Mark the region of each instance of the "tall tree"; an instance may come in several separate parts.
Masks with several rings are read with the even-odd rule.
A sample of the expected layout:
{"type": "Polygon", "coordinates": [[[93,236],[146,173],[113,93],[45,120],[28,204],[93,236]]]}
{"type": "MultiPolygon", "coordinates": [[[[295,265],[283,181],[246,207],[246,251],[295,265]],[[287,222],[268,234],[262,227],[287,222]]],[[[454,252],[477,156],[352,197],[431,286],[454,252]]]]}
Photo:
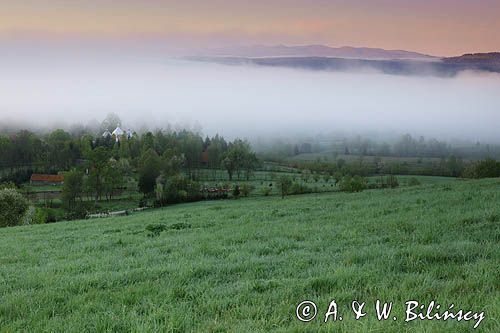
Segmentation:
{"type": "Polygon", "coordinates": [[[62,200],[67,209],[71,211],[75,208],[77,198],[81,198],[83,191],[83,173],[76,170],[72,170],[64,174],[64,183],[62,191],[62,200]]]}
{"type": "Polygon", "coordinates": [[[289,194],[293,184],[292,179],[288,176],[281,176],[278,180],[278,187],[280,190],[283,199],[286,195],[288,195],[289,194]]]}
{"type": "Polygon", "coordinates": [[[69,169],[73,164],[74,160],[79,154],[76,146],[72,141],[70,134],[61,129],[57,129],[49,134],[47,139],[48,151],[48,156],[49,168],[57,170],[57,171],[69,169]]]}
{"type": "Polygon", "coordinates": [[[194,170],[199,167],[201,155],[203,147],[203,142],[202,138],[198,135],[192,132],[186,131],[181,132],[182,143],[181,148],[184,155],[184,159],[185,166],[190,177],[193,179],[194,174],[194,170]]]}
{"type": "Polygon", "coordinates": [[[109,162],[108,166],[105,170],[104,175],[103,186],[103,190],[105,193],[108,200],[112,199],[114,193],[116,189],[119,189],[123,187],[125,183],[124,178],[124,173],[121,167],[122,165],[112,158],[109,162]]]}
{"type": "Polygon", "coordinates": [[[227,149],[227,144],[223,137],[222,137],[217,134],[210,142],[207,148],[208,158],[208,167],[213,170],[213,175],[215,179],[217,170],[221,167],[223,156],[227,149]]]}
{"type": "Polygon", "coordinates": [[[234,173],[236,173],[239,180],[242,171],[247,167],[251,170],[254,166],[254,162],[256,161],[256,157],[254,155],[251,150],[250,144],[246,141],[240,139],[236,139],[230,144],[223,160],[223,165],[227,172],[231,181],[234,173]]]}
{"type": "Polygon", "coordinates": [[[104,147],[98,147],[88,152],[86,157],[88,161],[88,169],[89,173],[88,182],[88,188],[94,193],[95,203],[99,200],[102,195],[103,191],[103,187],[104,175],[109,165],[109,154],[108,150],[104,147]]]}
{"type": "Polygon", "coordinates": [[[141,157],[139,164],[139,189],[145,196],[149,195],[154,192],[156,181],[161,172],[161,160],[156,151],[152,149],[148,149],[141,157]]]}

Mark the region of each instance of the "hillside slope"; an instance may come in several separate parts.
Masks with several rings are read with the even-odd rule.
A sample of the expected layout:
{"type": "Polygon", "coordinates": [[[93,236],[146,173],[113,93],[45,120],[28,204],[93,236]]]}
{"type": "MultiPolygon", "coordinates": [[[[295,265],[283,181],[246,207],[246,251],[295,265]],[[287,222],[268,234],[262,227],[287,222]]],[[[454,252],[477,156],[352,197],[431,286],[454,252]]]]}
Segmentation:
{"type": "Polygon", "coordinates": [[[194,56],[184,57],[185,60],[207,62],[228,65],[247,65],[271,67],[280,67],[321,71],[361,72],[374,71],[385,74],[396,75],[429,76],[452,77],[464,71],[483,71],[495,73],[500,73],[500,53],[492,53],[490,54],[481,54],[467,55],[456,57],[430,60],[398,59],[373,59],[314,56],[292,56],[258,57],[228,56],[194,56]]]}
{"type": "Polygon", "coordinates": [[[472,331],[473,322],[416,321],[403,323],[403,302],[411,299],[429,303],[432,299],[447,307],[451,302],[460,308],[487,312],[478,332],[497,332],[500,307],[498,276],[500,229],[500,180],[462,181],[389,190],[377,190],[351,194],[343,193],[250,199],[205,202],[173,206],[126,217],[0,229],[0,329],[7,331],[75,331],[264,332],[340,331],[349,332],[383,331],[388,332],[443,332],[472,331]],[[322,315],[306,325],[294,318],[296,304],[305,299],[314,300],[324,314],[331,298],[339,302],[345,320],[324,324],[322,315]],[[379,322],[373,313],[373,303],[377,298],[395,302],[394,314],[400,319],[379,322]],[[359,321],[354,321],[348,307],[353,299],[366,301],[371,312],[359,321]]]}
{"type": "Polygon", "coordinates": [[[331,47],[324,45],[299,45],[295,46],[279,45],[268,46],[264,45],[255,45],[251,46],[229,47],[223,48],[202,50],[196,55],[203,56],[226,56],[249,57],[333,57],[359,59],[402,59],[427,60],[438,59],[435,57],[420,53],[402,50],[388,50],[379,48],[357,47],[346,46],[340,47],[331,47]]]}
{"type": "Polygon", "coordinates": [[[442,60],[444,63],[467,69],[479,70],[495,72],[500,72],[500,52],[493,52],[489,53],[485,53],[465,54],[461,56],[445,58],[442,60]]]}

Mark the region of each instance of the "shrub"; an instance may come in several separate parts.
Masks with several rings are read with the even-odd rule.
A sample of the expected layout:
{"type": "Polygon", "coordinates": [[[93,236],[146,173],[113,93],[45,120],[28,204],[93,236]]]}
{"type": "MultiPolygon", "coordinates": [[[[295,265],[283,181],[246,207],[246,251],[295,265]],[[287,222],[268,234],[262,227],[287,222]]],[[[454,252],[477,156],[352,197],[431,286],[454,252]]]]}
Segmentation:
{"type": "Polygon", "coordinates": [[[16,185],[13,182],[9,181],[7,182],[0,183],[0,190],[5,189],[16,189],[16,185]]]}
{"type": "Polygon", "coordinates": [[[269,196],[271,194],[272,190],[272,188],[270,187],[264,187],[261,189],[261,193],[265,196],[269,196]]]}
{"type": "Polygon", "coordinates": [[[4,189],[0,191],[0,227],[13,226],[20,225],[26,212],[28,208],[28,202],[20,193],[13,189],[4,189]]]}
{"type": "Polygon", "coordinates": [[[159,236],[161,232],[167,230],[167,226],[164,224],[150,224],[146,226],[145,230],[149,232],[147,236],[152,237],[159,236]]]}
{"type": "Polygon", "coordinates": [[[243,196],[248,197],[250,193],[254,190],[254,187],[252,185],[248,184],[243,184],[240,189],[243,196]]]}
{"type": "Polygon", "coordinates": [[[76,202],[72,208],[72,209],[68,211],[64,217],[69,220],[82,219],[84,219],[91,210],[92,212],[92,208],[97,208],[90,202],[76,202]]]}
{"type": "Polygon", "coordinates": [[[371,189],[386,188],[394,188],[399,187],[399,182],[397,178],[393,175],[390,175],[386,177],[379,176],[381,177],[374,182],[376,183],[367,184],[367,188],[371,189]]]}
{"type": "Polygon", "coordinates": [[[27,170],[18,170],[13,173],[12,173],[7,176],[3,177],[0,181],[1,182],[14,183],[18,188],[22,184],[30,180],[31,175],[34,171],[29,169],[27,170]]]}
{"type": "Polygon", "coordinates": [[[203,197],[200,191],[200,185],[182,174],[178,174],[164,179],[162,177],[158,179],[158,182],[156,186],[156,196],[158,206],[163,206],[167,204],[201,200],[203,197]]]}
{"type": "Polygon", "coordinates": [[[65,219],[65,217],[63,211],[57,209],[49,208],[39,208],[43,211],[46,212],[47,216],[45,222],[46,223],[52,223],[65,219]]]}
{"type": "Polygon", "coordinates": [[[299,183],[293,183],[291,187],[290,193],[293,194],[300,194],[311,193],[312,191],[309,187],[303,184],[299,183]]]}
{"type": "Polygon", "coordinates": [[[492,159],[488,159],[476,162],[468,166],[462,173],[462,177],[467,178],[489,178],[500,177],[500,163],[492,159]]]}
{"type": "Polygon", "coordinates": [[[390,175],[386,177],[386,181],[387,187],[391,188],[395,188],[399,186],[398,178],[393,175],[390,175]]]}
{"type": "Polygon", "coordinates": [[[341,191],[349,192],[351,188],[351,183],[352,177],[348,176],[343,176],[339,182],[339,187],[341,191]]]}
{"type": "Polygon", "coordinates": [[[364,179],[362,177],[358,176],[350,177],[351,176],[346,176],[344,177],[343,177],[340,183],[340,189],[341,191],[350,192],[359,192],[363,191],[366,187],[366,183],[364,179]]]}
{"type": "Polygon", "coordinates": [[[290,193],[291,188],[293,184],[293,183],[290,177],[286,176],[283,176],[279,178],[278,182],[278,186],[281,192],[281,194],[282,198],[283,198],[290,193]]]}
{"type": "Polygon", "coordinates": [[[33,220],[35,212],[35,207],[33,206],[28,206],[28,207],[24,215],[22,216],[21,225],[28,225],[33,224],[33,220]]]}
{"type": "Polygon", "coordinates": [[[320,174],[316,172],[316,173],[313,174],[313,179],[316,183],[317,182],[320,180],[321,176],[320,174]]]}
{"type": "Polygon", "coordinates": [[[420,181],[416,178],[415,177],[411,177],[408,182],[408,186],[416,186],[421,185],[420,181]]]}
{"type": "Polygon", "coordinates": [[[186,201],[188,198],[188,192],[185,190],[179,190],[178,193],[178,197],[181,202],[186,201]]]}
{"type": "Polygon", "coordinates": [[[49,213],[47,209],[31,206],[30,205],[23,217],[23,222],[21,223],[25,225],[38,224],[46,224],[49,217],[49,213]]]}
{"type": "Polygon", "coordinates": [[[351,185],[352,191],[356,192],[360,192],[366,188],[366,181],[360,176],[354,176],[352,179],[351,185]]]}
{"type": "Polygon", "coordinates": [[[179,230],[191,228],[191,225],[187,223],[180,222],[178,223],[171,224],[169,228],[175,230],[179,230]]]}
{"type": "Polygon", "coordinates": [[[237,199],[239,198],[241,191],[240,193],[240,189],[239,185],[235,185],[232,192],[233,197],[237,199]]]}
{"type": "Polygon", "coordinates": [[[330,174],[327,173],[323,175],[323,179],[325,183],[328,183],[332,177],[330,174]]]}
{"type": "Polygon", "coordinates": [[[48,211],[45,209],[37,207],[35,210],[35,212],[33,218],[33,224],[44,224],[48,222],[49,218],[49,211],[48,211]]]}

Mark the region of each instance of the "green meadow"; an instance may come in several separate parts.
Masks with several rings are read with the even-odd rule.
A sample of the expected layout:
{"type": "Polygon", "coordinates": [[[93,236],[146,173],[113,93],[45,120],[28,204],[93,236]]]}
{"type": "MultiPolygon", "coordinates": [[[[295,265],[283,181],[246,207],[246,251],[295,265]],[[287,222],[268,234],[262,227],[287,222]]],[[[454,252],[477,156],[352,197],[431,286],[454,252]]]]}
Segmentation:
{"type": "Polygon", "coordinates": [[[500,332],[500,179],[474,181],[438,181],[417,186],[349,193],[334,192],[292,196],[282,199],[277,196],[244,198],[237,200],[211,201],[175,205],[121,217],[6,228],[0,229],[0,332],[13,332],[276,332],[500,332]],[[485,312],[485,318],[474,331],[474,322],[416,320],[404,323],[404,303],[408,299],[427,304],[434,299],[446,310],[451,303],[459,309],[485,312]],[[318,306],[318,316],[309,323],[300,322],[295,316],[296,306],[303,300],[313,300],[318,306]],[[374,312],[374,301],[395,302],[389,321],[378,321],[374,312]],[[323,322],[329,302],[334,299],[343,320],[323,322]],[[366,316],[356,321],[350,308],[352,300],[366,302],[366,316]]]}

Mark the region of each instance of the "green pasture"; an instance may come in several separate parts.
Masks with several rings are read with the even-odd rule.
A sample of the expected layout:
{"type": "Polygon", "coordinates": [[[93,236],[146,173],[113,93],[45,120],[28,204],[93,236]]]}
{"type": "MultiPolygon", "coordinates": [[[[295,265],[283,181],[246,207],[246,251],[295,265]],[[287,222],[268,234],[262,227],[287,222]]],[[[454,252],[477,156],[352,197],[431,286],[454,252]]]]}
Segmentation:
{"type": "Polygon", "coordinates": [[[181,204],[121,217],[0,229],[0,332],[371,332],[498,332],[500,327],[500,270],[500,179],[488,179],[478,181],[431,182],[418,186],[350,193],[337,192],[291,196],[282,199],[277,196],[181,204]],[[424,304],[434,300],[446,307],[452,302],[458,308],[485,312],[486,317],[477,330],[472,329],[474,322],[440,321],[413,321],[405,324],[403,302],[416,299],[424,304]],[[318,304],[319,315],[311,323],[301,323],[295,317],[295,308],[302,300],[311,300],[318,304]],[[377,321],[372,306],[376,299],[394,302],[393,314],[398,320],[377,321]],[[331,299],[337,300],[343,321],[323,323],[324,313],[331,299]],[[354,320],[348,304],[354,299],[367,302],[367,315],[358,321],[354,320]]]}

